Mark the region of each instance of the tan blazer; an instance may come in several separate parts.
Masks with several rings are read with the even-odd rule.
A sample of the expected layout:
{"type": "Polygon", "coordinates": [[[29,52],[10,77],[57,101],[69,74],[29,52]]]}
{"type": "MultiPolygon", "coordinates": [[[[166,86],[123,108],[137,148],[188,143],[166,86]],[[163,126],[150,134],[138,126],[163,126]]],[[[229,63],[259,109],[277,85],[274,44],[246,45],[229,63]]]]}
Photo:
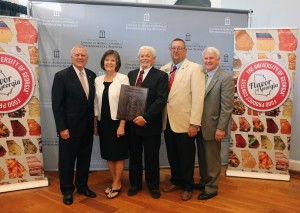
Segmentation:
{"type": "MultiPolygon", "coordinates": [[[[168,96],[168,100],[164,111],[163,118],[163,130],[167,129],[166,128],[167,116],[168,116],[171,128],[173,132],[180,133],[184,133],[188,132],[189,125],[192,124],[201,126],[201,121],[203,109],[203,105],[205,93],[205,77],[202,66],[186,59],[182,63],[180,68],[175,72],[177,72],[171,89],[168,96]]],[[[161,67],[161,70],[166,72],[170,74],[172,63],[171,62],[161,67]]]]}

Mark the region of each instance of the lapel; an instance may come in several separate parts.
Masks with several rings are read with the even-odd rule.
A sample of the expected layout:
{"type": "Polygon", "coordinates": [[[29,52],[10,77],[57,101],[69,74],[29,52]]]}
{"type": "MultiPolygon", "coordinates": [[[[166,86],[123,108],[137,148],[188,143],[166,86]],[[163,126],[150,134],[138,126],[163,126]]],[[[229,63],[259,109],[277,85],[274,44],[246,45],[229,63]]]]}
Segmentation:
{"type": "Polygon", "coordinates": [[[205,98],[206,96],[211,90],[217,82],[219,79],[221,71],[219,67],[218,69],[211,80],[207,88],[205,94],[205,98]]]}
{"type": "Polygon", "coordinates": [[[150,82],[151,84],[151,80],[152,78],[155,74],[155,70],[154,69],[156,68],[152,67],[149,71],[146,77],[143,81],[141,86],[144,87],[142,86],[146,87],[147,84],[148,86],[150,82]]]}
{"type": "MultiPolygon", "coordinates": [[[[88,99],[90,99],[94,89],[94,80],[91,75],[89,70],[85,69],[86,73],[86,75],[88,82],[89,86],[88,84],[89,88],[89,95],[88,99]]],[[[82,87],[83,93],[84,91],[82,87]]]]}
{"type": "MultiPolygon", "coordinates": [[[[181,82],[184,76],[188,70],[189,62],[186,58],[182,63],[179,69],[179,70],[175,71],[177,72],[175,76],[175,78],[173,82],[172,87],[169,94],[170,97],[174,95],[176,92],[179,87],[180,89],[181,82]]],[[[170,68],[171,70],[171,66],[170,64],[170,68]]],[[[170,73],[171,72],[167,73],[170,74],[170,73]]]]}
{"type": "Polygon", "coordinates": [[[131,72],[133,73],[130,75],[129,81],[130,79],[130,84],[131,86],[135,86],[136,80],[137,80],[137,76],[139,72],[139,69],[137,69],[131,72]]]}
{"type": "MultiPolygon", "coordinates": [[[[78,92],[82,94],[80,95],[84,95],[86,98],[86,95],[80,81],[76,72],[74,68],[73,69],[73,65],[71,65],[70,70],[70,82],[73,82],[74,83],[76,88],[81,88],[77,91],[80,91],[78,92]]],[[[91,84],[89,80],[88,79],[89,83],[89,90],[91,85],[91,84]]],[[[90,93],[89,91],[89,95],[90,97],[90,93]]],[[[87,70],[86,73],[87,75],[87,70]]]]}

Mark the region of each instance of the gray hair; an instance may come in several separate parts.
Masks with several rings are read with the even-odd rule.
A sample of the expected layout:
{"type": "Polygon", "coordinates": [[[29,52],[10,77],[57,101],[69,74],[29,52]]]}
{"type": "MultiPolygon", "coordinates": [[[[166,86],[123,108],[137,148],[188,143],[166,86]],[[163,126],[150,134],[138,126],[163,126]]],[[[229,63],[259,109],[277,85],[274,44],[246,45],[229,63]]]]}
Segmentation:
{"type": "Polygon", "coordinates": [[[220,53],[219,49],[218,49],[214,47],[208,47],[204,49],[202,53],[202,59],[203,57],[206,52],[211,53],[215,53],[216,54],[218,59],[220,59],[220,53]]]}
{"type": "Polygon", "coordinates": [[[78,44],[74,46],[71,50],[71,56],[73,54],[74,50],[78,48],[81,49],[85,49],[87,53],[88,56],[88,51],[86,47],[84,45],[78,44]]]}
{"type": "Polygon", "coordinates": [[[138,52],[138,56],[139,56],[141,51],[144,50],[148,50],[152,53],[155,58],[156,56],[156,50],[151,46],[144,46],[140,47],[140,48],[138,52]]]}

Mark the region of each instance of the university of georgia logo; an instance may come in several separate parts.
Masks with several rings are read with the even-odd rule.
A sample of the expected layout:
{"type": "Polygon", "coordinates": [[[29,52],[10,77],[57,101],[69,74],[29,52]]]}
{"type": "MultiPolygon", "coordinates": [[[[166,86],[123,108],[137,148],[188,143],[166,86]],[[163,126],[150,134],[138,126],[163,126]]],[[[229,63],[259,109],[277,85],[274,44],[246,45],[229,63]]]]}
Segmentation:
{"type": "Polygon", "coordinates": [[[271,60],[257,60],[247,65],[241,72],[238,78],[237,85],[237,90],[240,98],[245,105],[254,110],[259,111],[269,111],[278,107],[282,105],[288,97],[290,92],[290,86],[291,84],[289,75],[285,69],[279,64],[271,60]]]}
{"type": "Polygon", "coordinates": [[[34,76],[30,68],[23,60],[16,56],[8,53],[0,53],[0,113],[6,113],[15,111],[24,106],[30,99],[34,91],[34,76]]]}

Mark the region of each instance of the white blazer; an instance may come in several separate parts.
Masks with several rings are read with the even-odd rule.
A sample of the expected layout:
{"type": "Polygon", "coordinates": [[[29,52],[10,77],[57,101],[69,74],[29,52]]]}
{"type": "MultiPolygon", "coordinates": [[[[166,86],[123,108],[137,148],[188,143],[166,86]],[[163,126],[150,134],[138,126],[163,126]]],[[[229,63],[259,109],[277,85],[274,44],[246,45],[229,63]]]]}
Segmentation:
{"type": "MultiPolygon", "coordinates": [[[[109,101],[111,116],[112,120],[117,120],[116,116],[117,116],[118,103],[119,99],[120,92],[121,86],[122,84],[127,85],[129,85],[129,80],[127,76],[123,74],[119,73],[117,73],[112,82],[109,88],[108,97],[109,95],[109,101]]],[[[95,96],[94,106],[95,116],[97,116],[99,121],[101,118],[102,99],[104,88],[104,83],[103,85],[105,75],[101,75],[103,76],[98,76],[95,80],[96,95],[95,96]]]]}

